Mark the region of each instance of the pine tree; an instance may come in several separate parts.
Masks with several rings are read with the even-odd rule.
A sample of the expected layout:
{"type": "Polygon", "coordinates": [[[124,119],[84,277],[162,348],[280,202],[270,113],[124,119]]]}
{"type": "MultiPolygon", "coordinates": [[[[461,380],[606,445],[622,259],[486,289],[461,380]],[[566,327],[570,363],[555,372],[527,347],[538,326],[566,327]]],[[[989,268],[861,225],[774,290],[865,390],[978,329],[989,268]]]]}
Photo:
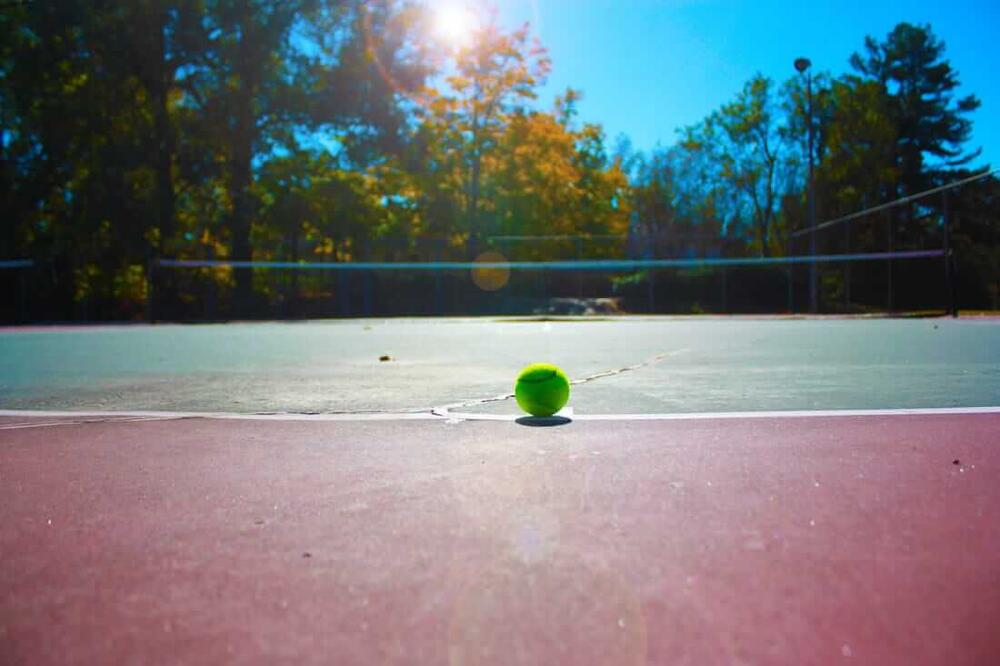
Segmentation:
{"type": "Polygon", "coordinates": [[[890,97],[892,113],[897,127],[896,158],[903,194],[912,194],[926,188],[933,182],[934,170],[965,165],[979,155],[979,151],[965,152],[963,146],[971,136],[972,124],[967,116],[981,104],[974,94],[955,99],[959,81],[957,73],[943,56],[946,45],[934,36],[929,25],[918,26],[900,22],[881,44],[870,36],[866,38],[864,54],[854,53],[850,60],[852,67],[868,79],[878,82],[890,97]]]}

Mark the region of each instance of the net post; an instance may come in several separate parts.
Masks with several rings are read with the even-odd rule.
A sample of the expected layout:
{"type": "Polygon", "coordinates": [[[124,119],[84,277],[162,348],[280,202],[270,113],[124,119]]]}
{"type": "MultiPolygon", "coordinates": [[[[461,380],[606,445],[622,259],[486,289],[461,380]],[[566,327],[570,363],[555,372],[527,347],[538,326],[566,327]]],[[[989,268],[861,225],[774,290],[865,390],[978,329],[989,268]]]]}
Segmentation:
{"type": "MultiPolygon", "coordinates": [[[[372,271],[366,269],[361,271],[362,289],[362,316],[369,317],[372,315],[372,295],[371,291],[372,271]]],[[[364,242],[364,252],[363,256],[366,261],[373,261],[371,249],[371,241],[367,237],[364,242]]]]}
{"type": "Polygon", "coordinates": [[[147,259],[146,274],[146,319],[149,324],[155,323],[155,265],[157,260],[154,256],[147,259]]]}
{"type": "MultiPolygon", "coordinates": [[[[437,267],[433,270],[434,288],[435,311],[438,316],[443,316],[444,312],[443,283],[442,267],[437,267]]],[[[435,242],[437,246],[436,257],[436,261],[439,263],[443,262],[445,249],[443,240],[435,242]]]]}
{"type": "MultiPolygon", "coordinates": [[[[894,312],[893,264],[893,260],[890,258],[886,261],[887,267],[887,310],[890,314],[894,312]]],[[[895,216],[891,210],[887,214],[887,228],[888,252],[894,252],[894,222],[895,216]]]]}
{"type": "Polygon", "coordinates": [[[728,295],[728,272],[724,265],[721,269],[722,301],[722,308],[723,314],[729,314],[728,295]]]}
{"type": "Polygon", "coordinates": [[[373,271],[369,270],[363,270],[362,280],[363,316],[368,317],[372,317],[372,278],[373,271]]]}
{"type": "Polygon", "coordinates": [[[951,218],[950,203],[947,189],[942,194],[944,266],[947,314],[954,318],[958,316],[957,309],[955,287],[953,259],[953,251],[951,245],[951,218]]]}
{"type": "MultiPolygon", "coordinates": [[[[844,309],[845,313],[849,313],[851,309],[850,306],[851,292],[851,266],[850,262],[844,262],[844,309]]],[[[846,254],[850,254],[850,224],[844,224],[845,231],[844,242],[845,242],[844,251],[846,254]]]]}
{"type": "Polygon", "coordinates": [[[793,274],[791,266],[785,268],[785,272],[787,291],[787,311],[790,315],[794,313],[793,286],[793,274]]]}
{"type": "MultiPolygon", "coordinates": [[[[220,320],[219,307],[219,296],[217,282],[214,276],[211,276],[207,283],[207,297],[205,298],[204,309],[209,320],[216,321],[220,320]]],[[[215,260],[215,244],[209,243],[206,248],[206,256],[211,260],[215,260]]]]}
{"type": "Polygon", "coordinates": [[[340,315],[345,318],[350,316],[350,305],[349,301],[350,297],[349,272],[345,270],[336,270],[337,286],[340,298],[340,315]]]}
{"type": "Polygon", "coordinates": [[[647,299],[648,301],[648,313],[653,315],[654,311],[655,298],[654,285],[654,272],[651,268],[647,273],[648,277],[647,299]]]}
{"type": "Polygon", "coordinates": [[[26,283],[25,274],[35,265],[33,264],[26,268],[16,272],[17,291],[15,311],[16,320],[21,323],[27,322],[26,309],[26,283]]]}
{"type": "Polygon", "coordinates": [[[434,289],[435,311],[438,316],[443,316],[444,312],[443,286],[442,281],[442,268],[435,268],[433,272],[434,278],[434,289]]]}

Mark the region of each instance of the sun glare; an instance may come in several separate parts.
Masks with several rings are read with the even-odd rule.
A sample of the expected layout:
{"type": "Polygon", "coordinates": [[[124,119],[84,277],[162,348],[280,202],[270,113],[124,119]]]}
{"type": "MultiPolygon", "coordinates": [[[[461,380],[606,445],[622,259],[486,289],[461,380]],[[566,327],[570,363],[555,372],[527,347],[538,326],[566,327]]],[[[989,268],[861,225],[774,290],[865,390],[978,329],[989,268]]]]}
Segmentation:
{"type": "Polygon", "coordinates": [[[465,7],[458,5],[448,5],[438,8],[435,14],[435,31],[439,37],[455,48],[467,47],[471,42],[476,25],[475,18],[471,11],[465,7]]]}

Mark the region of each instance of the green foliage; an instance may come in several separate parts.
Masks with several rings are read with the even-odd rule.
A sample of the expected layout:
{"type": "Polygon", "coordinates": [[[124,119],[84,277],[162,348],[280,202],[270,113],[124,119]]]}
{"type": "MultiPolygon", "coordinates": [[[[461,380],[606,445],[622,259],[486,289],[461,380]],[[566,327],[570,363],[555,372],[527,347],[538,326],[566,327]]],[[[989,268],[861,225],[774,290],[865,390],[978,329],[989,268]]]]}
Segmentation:
{"type": "Polygon", "coordinates": [[[880,86],[873,82],[847,76],[835,82],[829,90],[832,113],[825,127],[825,148],[820,168],[819,180],[823,185],[822,198],[827,214],[841,214],[864,208],[883,200],[887,190],[892,190],[898,178],[898,172],[892,160],[899,130],[891,115],[891,101],[880,86]]]}
{"type": "Polygon", "coordinates": [[[929,26],[917,26],[900,22],[881,43],[869,36],[865,39],[865,54],[856,53],[850,58],[851,65],[866,79],[877,83],[889,98],[889,112],[896,128],[896,162],[904,192],[911,194],[926,188],[930,181],[930,170],[925,168],[928,157],[935,161],[932,166],[953,167],[966,164],[977,156],[978,152],[964,153],[963,145],[971,134],[971,121],[965,116],[979,107],[980,101],[972,94],[956,100],[954,91],[959,85],[957,74],[943,57],[945,44],[934,36],[929,26]]]}
{"type": "MultiPolygon", "coordinates": [[[[0,13],[0,258],[27,256],[45,261],[54,280],[36,296],[52,304],[50,317],[142,317],[148,260],[155,256],[315,261],[462,259],[489,248],[527,260],[624,256],[627,246],[645,256],[788,254],[789,234],[805,226],[806,132],[810,122],[816,136],[816,192],[821,220],[956,179],[976,153],[966,151],[976,97],[955,98],[958,78],[929,27],[900,24],[881,42],[870,37],[850,61],[856,73],[835,79],[822,72],[812,76],[813,114],[809,117],[803,77],[780,84],[758,74],[717,110],[681,132],[675,145],[639,155],[623,139],[610,151],[602,128],[576,117],[582,93],[569,88],[546,110],[536,100],[552,64],[526,26],[507,32],[491,16],[462,48],[447,50],[428,38],[426,6],[411,0],[133,0],[126,2],[55,0],[12,4],[0,13]],[[508,243],[510,237],[547,236],[550,242],[508,243]]],[[[990,178],[951,203],[959,224],[954,238],[970,303],[997,305],[996,180],[990,178]]],[[[249,309],[256,299],[280,297],[281,288],[247,272],[207,268],[192,278],[215,294],[232,294],[249,309]]],[[[825,290],[847,300],[848,283],[827,274],[825,290]]],[[[159,291],[184,303],[184,285],[167,281],[159,291]]],[[[616,280],[629,290],[653,278],[641,273],[616,280]]],[[[901,220],[899,234],[941,218],[924,215],[928,221],[901,220]]],[[[874,247],[871,237],[852,239],[855,250],[874,247]]],[[[923,211],[941,212],[940,202],[928,202],[923,211]]]]}
{"type": "Polygon", "coordinates": [[[430,135],[436,135],[439,148],[457,154],[458,160],[450,165],[459,168],[457,192],[462,192],[458,205],[464,212],[460,225],[461,231],[478,239],[496,233],[495,210],[489,210],[491,202],[483,196],[484,171],[489,170],[493,153],[501,143],[513,117],[525,114],[525,105],[536,97],[535,87],[543,81],[549,69],[549,61],[543,49],[530,46],[528,26],[509,33],[502,31],[494,18],[476,31],[469,47],[459,49],[454,58],[452,73],[444,78],[449,88],[445,91],[427,90],[428,103],[422,113],[430,135]],[[487,210],[481,210],[485,198],[487,210]]]}
{"type": "Polygon", "coordinates": [[[774,233],[786,172],[789,168],[787,131],[779,114],[779,105],[772,80],[759,75],[749,81],[731,102],[725,104],[701,122],[682,131],[678,157],[688,169],[696,173],[702,194],[700,198],[703,217],[718,215],[722,234],[743,240],[753,253],[764,255],[781,251],[774,233]]]}
{"type": "MultiPolygon", "coordinates": [[[[961,196],[952,196],[950,202],[954,225],[952,243],[957,257],[959,306],[964,308],[1000,310],[1000,225],[997,218],[997,212],[1000,208],[1000,179],[989,177],[962,187],[961,196]]],[[[963,170],[953,175],[957,178],[968,177],[970,173],[963,170]]]]}

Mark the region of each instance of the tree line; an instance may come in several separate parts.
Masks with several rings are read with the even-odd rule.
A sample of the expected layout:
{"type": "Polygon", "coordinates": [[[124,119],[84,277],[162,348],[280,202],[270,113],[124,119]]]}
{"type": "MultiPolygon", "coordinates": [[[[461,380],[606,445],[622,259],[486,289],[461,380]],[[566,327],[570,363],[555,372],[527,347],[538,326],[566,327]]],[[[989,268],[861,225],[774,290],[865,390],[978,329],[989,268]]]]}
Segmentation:
{"type": "MultiPolygon", "coordinates": [[[[814,74],[810,115],[803,76],[780,82],[759,74],[704,120],[679,132],[676,144],[644,153],[634,151],[623,137],[611,143],[600,126],[577,118],[581,91],[568,89],[547,109],[537,99],[552,63],[527,26],[509,31],[487,16],[466,47],[456,48],[433,39],[424,7],[404,0],[128,0],[50,0],[5,4],[0,10],[0,258],[29,257],[45,264],[48,281],[37,295],[55,316],[134,317],[142,314],[152,257],[319,261],[467,259],[507,237],[546,236],[554,241],[502,245],[503,253],[515,259],[676,255],[680,251],[775,257],[796,253],[792,232],[807,226],[805,136],[813,124],[817,219],[827,219],[965,177],[977,153],[966,149],[977,98],[955,96],[959,81],[931,27],[900,24],[882,40],[869,37],[851,58],[849,75],[814,74]]],[[[963,255],[963,292],[972,305],[997,307],[996,202],[1000,185],[990,177],[964,187],[954,198],[955,246],[963,255]]],[[[941,199],[892,213],[895,249],[941,239],[941,199]]],[[[250,304],[269,288],[248,271],[208,270],[201,277],[231,292],[236,303],[250,304]]],[[[885,248],[873,232],[853,239],[853,249],[885,248]]],[[[183,285],[167,280],[162,288],[180,298],[183,285]]]]}

